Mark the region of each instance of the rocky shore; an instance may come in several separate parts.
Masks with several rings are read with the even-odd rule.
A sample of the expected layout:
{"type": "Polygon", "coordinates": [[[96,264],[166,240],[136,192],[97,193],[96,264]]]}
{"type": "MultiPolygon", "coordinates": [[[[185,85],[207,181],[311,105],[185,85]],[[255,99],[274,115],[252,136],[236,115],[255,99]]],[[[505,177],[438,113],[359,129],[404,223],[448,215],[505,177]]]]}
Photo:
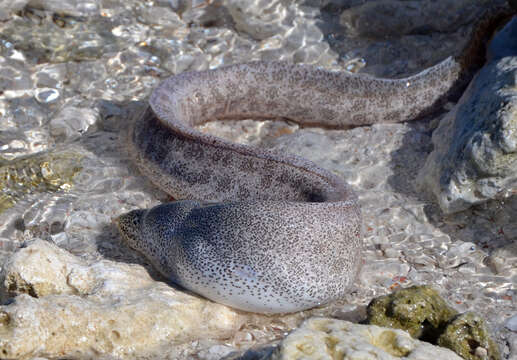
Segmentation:
{"type": "MultiPolygon", "coordinates": [[[[365,242],[364,265],[352,291],[345,298],[317,309],[278,317],[236,311],[184,291],[160,276],[141,256],[124,245],[113,221],[118,215],[137,208],[147,208],[170,199],[137,172],[121,141],[129,119],[144,108],[150,91],[167,76],[189,70],[200,70],[253,60],[280,60],[311,64],[334,70],[366,73],[380,77],[402,77],[420,71],[461,50],[477,16],[488,6],[507,1],[300,0],[294,1],[181,0],[127,1],[76,1],[0,0],[0,337],[0,358],[13,359],[47,358],[108,359],[144,358],[169,359],[337,358],[420,359],[517,359],[517,201],[515,197],[516,90],[517,54],[515,19],[493,40],[487,61],[458,102],[446,104],[443,112],[410,123],[377,125],[343,130],[302,129],[282,121],[237,121],[203,125],[199,129],[236,141],[300,155],[343,177],[357,191],[364,216],[365,242]],[[427,295],[418,295],[419,305],[438,295],[448,309],[439,333],[468,331],[468,355],[445,339],[431,343],[411,330],[418,322],[399,330],[400,318],[375,324],[367,304],[383,303],[395,290],[424,286],[427,295]]],[[[432,323],[427,314],[421,322],[432,323]]]]}

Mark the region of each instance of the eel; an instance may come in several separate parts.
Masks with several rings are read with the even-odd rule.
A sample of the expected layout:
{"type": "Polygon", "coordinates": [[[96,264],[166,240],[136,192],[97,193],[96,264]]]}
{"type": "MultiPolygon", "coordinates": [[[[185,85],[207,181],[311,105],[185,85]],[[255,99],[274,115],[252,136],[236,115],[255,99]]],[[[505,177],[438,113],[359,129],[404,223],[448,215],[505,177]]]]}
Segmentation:
{"type": "Polygon", "coordinates": [[[476,26],[467,45],[458,57],[451,57],[415,75],[401,79],[383,79],[343,72],[333,72],[310,66],[276,62],[255,62],[233,65],[213,70],[181,73],[165,80],[151,94],[148,108],[130,124],[125,146],[142,173],[163,190],[179,201],[163,204],[150,209],[137,209],[117,218],[117,225],[127,245],[140,252],[167,278],[187,289],[214,301],[242,310],[269,314],[295,312],[324,304],[346,295],[360,270],[363,239],[361,211],[356,194],[340,177],[301,157],[238,144],[197,131],[192,127],[210,120],[256,118],[285,118],[304,126],[343,128],[386,122],[408,121],[434,112],[447,100],[460,94],[482,63],[486,38],[502,20],[514,13],[507,5],[488,9],[476,26]]]}

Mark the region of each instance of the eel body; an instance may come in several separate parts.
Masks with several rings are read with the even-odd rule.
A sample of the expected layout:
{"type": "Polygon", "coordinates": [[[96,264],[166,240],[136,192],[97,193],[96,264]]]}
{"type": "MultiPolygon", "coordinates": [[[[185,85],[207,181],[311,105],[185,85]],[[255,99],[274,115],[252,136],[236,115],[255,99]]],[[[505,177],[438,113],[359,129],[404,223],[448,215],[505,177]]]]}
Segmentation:
{"type": "Polygon", "coordinates": [[[431,113],[464,87],[471,78],[480,42],[498,17],[508,16],[508,9],[490,12],[490,21],[484,19],[460,57],[450,58],[414,76],[395,80],[323,70],[314,67],[277,62],[257,62],[235,65],[207,71],[183,73],[169,78],[157,87],[151,95],[149,107],[131,126],[127,140],[128,150],[143,174],[176,199],[187,199],[162,205],[147,210],[134,210],[118,218],[118,226],[128,245],[144,254],[161,273],[187,289],[213,300],[242,310],[267,313],[293,312],[317,306],[343,296],[356,277],[361,263],[362,235],[361,211],[355,194],[339,177],[303,158],[237,144],[197,131],[192,127],[210,120],[234,118],[286,118],[305,126],[341,128],[384,122],[406,121],[431,113]]]}

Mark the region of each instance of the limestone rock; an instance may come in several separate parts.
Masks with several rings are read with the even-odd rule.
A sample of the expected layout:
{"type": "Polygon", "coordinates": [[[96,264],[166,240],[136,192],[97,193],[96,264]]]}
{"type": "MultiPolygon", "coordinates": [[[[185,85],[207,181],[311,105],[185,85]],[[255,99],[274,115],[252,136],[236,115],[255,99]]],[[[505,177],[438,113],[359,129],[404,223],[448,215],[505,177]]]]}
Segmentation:
{"type": "Polygon", "coordinates": [[[355,324],[347,321],[327,318],[312,318],[304,322],[302,326],[285,338],[279,348],[270,359],[308,359],[329,360],[333,359],[354,360],[366,360],[381,359],[385,360],[398,359],[438,359],[442,360],[451,359],[462,359],[449,349],[439,347],[414,339],[405,331],[370,325],[355,324]]]}
{"type": "Polygon", "coordinates": [[[511,192],[517,180],[517,89],[514,84],[517,73],[517,57],[504,57],[485,66],[475,78],[455,108],[441,121],[432,138],[434,149],[427,159],[417,178],[418,186],[423,190],[428,189],[436,197],[441,208],[446,214],[463,210],[475,204],[507,194],[511,192]]]}
{"type": "Polygon", "coordinates": [[[3,292],[7,291],[7,294],[3,293],[4,301],[6,296],[13,296],[21,294],[27,294],[38,298],[54,294],[88,294],[96,284],[93,273],[80,259],[54,245],[37,239],[30,247],[20,250],[7,260],[3,267],[3,292]]]}
{"type": "Polygon", "coordinates": [[[227,336],[240,327],[245,317],[228,308],[174,289],[164,283],[153,280],[142,266],[103,260],[89,264],[52,244],[41,240],[37,240],[28,246],[17,251],[5,265],[2,273],[6,290],[12,295],[17,295],[9,305],[0,306],[0,358],[21,359],[39,356],[54,358],[124,358],[159,357],[164,346],[169,347],[201,338],[219,338],[227,336]]]}

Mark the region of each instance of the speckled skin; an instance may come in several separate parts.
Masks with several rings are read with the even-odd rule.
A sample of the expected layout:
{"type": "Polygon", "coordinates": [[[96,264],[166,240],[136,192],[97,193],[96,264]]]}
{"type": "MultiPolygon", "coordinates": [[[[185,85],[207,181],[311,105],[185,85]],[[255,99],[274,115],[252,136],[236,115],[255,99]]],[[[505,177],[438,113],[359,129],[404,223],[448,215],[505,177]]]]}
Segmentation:
{"type": "Polygon", "coordinates": [[[197,199],[164,204],[148,210],[136,210],[120,217],[117,223],[129,246],[143,253],[163,274],[184,287],[215,301],[243,310],[267,313],[291,312],[310,308],[343,296],[353,281],[360,267],[362,243],[361,214],[356,195],[339,177],[302,158],[237,144],[196,131],[191,127],[209,120],[233,118],[264,118],[285,117],[302,125],[340,128],[377,123],[406,121],[432,112],[465,85],[472,74],[475,44],[488,29],[480,27],[460,59],[450,58],[414,76],[397,80],[380,79],[279,62],[258,62],[229,66],[210,71],[181,73],[166,80],[152,92],[149,108],[132,124],[127,141],[129,152],[143,173],[162,189],[177,199],[197,199]]]}

